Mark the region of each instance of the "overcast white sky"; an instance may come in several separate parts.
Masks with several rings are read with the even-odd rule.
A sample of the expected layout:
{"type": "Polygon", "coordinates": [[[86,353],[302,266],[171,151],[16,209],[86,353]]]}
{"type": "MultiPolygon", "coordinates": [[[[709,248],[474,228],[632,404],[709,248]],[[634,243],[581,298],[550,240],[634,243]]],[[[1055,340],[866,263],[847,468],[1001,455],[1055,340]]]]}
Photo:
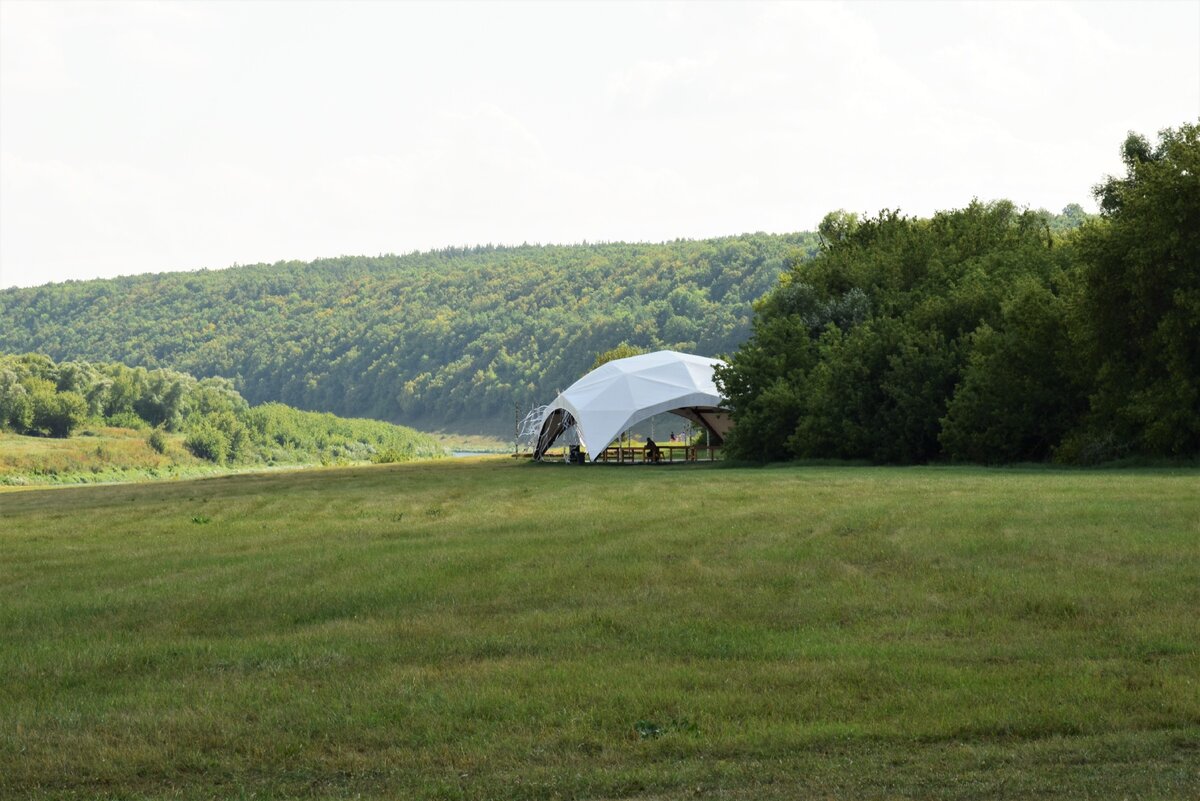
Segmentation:
{"type": "Polygon", "coordinates": [[[833,208],[872,213],[886,207],[924,216],[980,197],[1057,210],[1074,201],[1093,209],[1089,187],[1119,168],[1118,148],[1130,128],[1147,134],[1200,117],[1200,2],[1140,3],[621,4],[213,3],[106,4],[0,1],[0,286],[269,261],[493,243],[653,240],[813,228],[833,208]]]}

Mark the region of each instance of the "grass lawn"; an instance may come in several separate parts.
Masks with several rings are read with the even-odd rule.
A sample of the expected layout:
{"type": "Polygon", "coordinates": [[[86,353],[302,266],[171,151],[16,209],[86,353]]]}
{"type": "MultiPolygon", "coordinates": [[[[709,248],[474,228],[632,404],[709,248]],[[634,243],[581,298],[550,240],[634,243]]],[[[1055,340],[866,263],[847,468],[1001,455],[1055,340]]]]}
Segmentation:
{"type": "Polygon", "coordinates": [[[560,798],[1200,798],[1200,471],[1087,471],[824,467],[589,467],[517,464],[503,457],[115,486],[0,493],[0,796],[8,798],[342,798],[549,799],[560,798]]]}

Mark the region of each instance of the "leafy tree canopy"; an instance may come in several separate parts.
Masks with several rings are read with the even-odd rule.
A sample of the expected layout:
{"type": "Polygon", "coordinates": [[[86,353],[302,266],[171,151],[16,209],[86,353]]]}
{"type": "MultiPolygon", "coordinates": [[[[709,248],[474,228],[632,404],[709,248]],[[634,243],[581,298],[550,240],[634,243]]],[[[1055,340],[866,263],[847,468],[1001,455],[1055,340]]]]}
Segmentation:
{"type": "MultiPolygon", "coordinates": [[[[757,235],[669,243],[454,249],[402,256],[355,257],[82,282],[0,291],[0,350],[44,352],[56,358],[113,361],[152,368],[169,367],[200,376],[227,376],[250,403],[277,401],[303,408],[417,424],[428,427],[506,431],[513,402],[544,401],[586,371],[596,355],[623,342],[635,349],[673,348],[712,356],[731,351],[750,334],[751,303],[775,284],[789,253],[816,251],[816,235],[757,235]]],[[[164,386],[144,412],[165,419],[174,401],[164,386]]]]}
{"type": "Polygon", "coordinates": [[[1188,457],[1200,454],[1200,154],[1196,124],[1162,132],[1156,145],[1132,133],[1123,147],[1126,175],[1107,179],[1094,190],[1103,212],[1095,219],[1073,204],[1060,215],[1018,210],[1010,202],[978,203],[918,220],[889,210],[865,221],[838,211],[822,221],[820,252],[811,260],[795,258],[775,289],[756,304],[752,336],[718,373],[718,382],[732,404],[737,422],[730,445],[737,454],[752,459],[835,457],[911,463],[946,457],[986,462],[1056,459],[1087,462],[1129,455],[1188,457]]]}
{"type": "Polygon", "coordinates": [[[623,342],[616,347],[597,355],[590,369],[593,370],[611,361],[626,358],[643,354],[647,352],[644,348],[640,348],[629,345],[628,343],[623,342]]]}
{"type": "Polygon", "coordinates": [[[140,429],[154,428],[149,437],[150,446],[161,453],[167,449],[163,431],[185,431],[184,446],[196,456],[219,463],[303,462],[321,460],[369,461],[387,453],[389,461],[443,455],[443,449],[430,437],[407,428],[377,421],[346,419],[329,414],[300,411],[277,403],[251,407],[225,378],[213,377],[201,379],[174,370],[135,368],[113,363],[55,362],[42,354],[0,355],[0,429],[27,435],[66,437],[88,423],[140,429]]]}
{"type": "Polygon", "coordinates": [[[1192,454],[1200,451],[1200,140],[1200,125],[1188,124],[1162,131],[1156,145],[1131,132],[1122,149],[1126,175],[1108,178],[1094,189],[1104,219],[1083,228],[1079,239],[1082,284],[1074,326],[1092,378],[1092,406],[1083,438],[1090,443],[1107,442],[1111,456],[1128,452],[1164,455],[1192,454]]]}

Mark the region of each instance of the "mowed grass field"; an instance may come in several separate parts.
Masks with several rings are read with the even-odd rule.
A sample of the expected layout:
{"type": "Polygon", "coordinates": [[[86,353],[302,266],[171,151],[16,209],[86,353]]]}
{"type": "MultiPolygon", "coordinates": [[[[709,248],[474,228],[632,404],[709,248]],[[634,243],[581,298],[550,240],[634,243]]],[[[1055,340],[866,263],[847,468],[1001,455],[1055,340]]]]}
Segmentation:
{"type": "Polygon", "coordinates": [[[494,458],[129,485],[0,493],[0,796],[8,798],[391,798],[489,799],[624,798],[1200,798],[1200,474],[1196,471],[1087,471],[826,467],[577,467],[519,464],[494,458]]]}

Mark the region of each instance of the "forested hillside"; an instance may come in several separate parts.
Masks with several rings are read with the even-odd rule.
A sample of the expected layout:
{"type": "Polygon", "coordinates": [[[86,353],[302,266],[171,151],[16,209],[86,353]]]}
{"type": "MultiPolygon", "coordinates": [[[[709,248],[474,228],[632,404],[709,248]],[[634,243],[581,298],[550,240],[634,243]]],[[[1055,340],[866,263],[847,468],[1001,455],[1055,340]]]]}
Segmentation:
{"type": "Polygon", "coordinates": [[[668,243],[456,249],[402,256],[354,257],[70,283],[0,291],[0,352],[39,351],[57,359],[118,361],[132,365],[175,368],[199,376],[228,376],[250,403],[278,401],[302,408],[403,422],[427,428],[510,431],[513,403],[544,401],[590,368],[596,354],[624,342],[643,348],[667,347],[709,355],[731,352],[750,334],[751,303],[774,286],[788,258],[816,251],[815,234],[759,235],[668,243]]]}

